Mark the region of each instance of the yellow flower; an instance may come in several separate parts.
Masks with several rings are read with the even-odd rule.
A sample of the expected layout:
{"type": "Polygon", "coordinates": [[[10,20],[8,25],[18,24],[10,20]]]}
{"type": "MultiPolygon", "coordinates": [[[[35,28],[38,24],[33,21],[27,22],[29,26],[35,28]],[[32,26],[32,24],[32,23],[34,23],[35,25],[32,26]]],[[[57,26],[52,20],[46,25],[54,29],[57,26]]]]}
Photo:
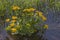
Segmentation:
{"type": "Polygon", "coordinates": [[[36,11],[36,15],[37,13],[42,19],[42,20],[46,21],[47,19],[43,14],[42,12],[36,11]]]}
{"type": "Polygon", "coordinates": [[[32,8],[28,8],[30,9],[24,9],[23,12],[32,12],[36,9],[32,8]]]}
{"type": "Polygon", "coordinates": [[[48,19],[44,16],[42,16],[42,20],[45,21],[48,19]]]}
{"type": "Polygon", "coordinates": [[[16,22],[16,20],[12,20],[11,22],[16,22]]]}
{"type": "Polygon", "coordinates": [[[8,18],[7,17],[6,22],[9,22],[11,20],[8,18]]]}
{"type": "Polygon", "coordinates": [[[31,12],[31,10],[29,9],[24,9],[23,12],[31,12]]]}
{"type": "Polygon", "coordinates": [[[17,16],[12,16],[12,19],[17,19],[17,16]]]}
{"type": "Polygon", "coordinates": [[[38,11],[36,11],[36,14],[40,16],[41,18],[43,15],[43,13],[38,11]]]}
{"type": "Polygon", "coordinates": [[[21,8],[18,6],[12,6],[12,9],[15,10],[19,10],[21,8]]]}
{"type": "Polygon", "coordinates": [[[39,12],[39,15],[40,17],[44,15],[43,14],[42,12],[39,12]]]}
{"type": "Polygon", "coordinates": [[[11,28],[12,27],[16,25],[13,23],[10,24],[11,28]]]}
{"type": "Polygon", "coordinates": [[[17,31],[17,29],[16,28],[12,28],[11,30],[13,33],[17,31]]]}
{"type": "Polygon", "coordinates": [[[48,25],[46,23],[44,26],[44,29],[48,29],[48,25]]]}
{"type": "Polygon", "coordinates": [[[31,12],[31,10],[29,9],[27,9],[27,12],[31,12]]]}
{"type": "Polygon", "coordinates": [[[41,12],[37,12],[40,17],[44,16],[43,15],[43,13],[41,12]]]}
{"type": "Polygon", "coordinates": [[[34,8],[30,8],[31,11],[35,11],[35,9],[34,8]]]}

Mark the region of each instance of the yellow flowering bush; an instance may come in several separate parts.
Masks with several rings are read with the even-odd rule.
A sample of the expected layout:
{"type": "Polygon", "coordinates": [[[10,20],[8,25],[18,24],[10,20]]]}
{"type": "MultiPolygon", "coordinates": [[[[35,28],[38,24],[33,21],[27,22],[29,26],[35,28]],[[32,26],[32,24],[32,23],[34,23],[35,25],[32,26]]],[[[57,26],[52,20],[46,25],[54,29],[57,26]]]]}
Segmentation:
{"type": "Polygon", "coordinates": [[[7,32],[8,32],[15,35],[15,34],[19,34],[23,36],[24,35],[31,35],[39,31],[40,31],[40,32],[44,30],[45,31],[44,29],[47,29],[49,27],[43,23],[48,19],[44,16],[43,12],[38,10],[38,7],[39,3],[38,5],[39,0],[22,0],[24,1],[20,0],[11,0],[13,1],[9,0],[10,1],[6,0],[3,0],[5,1],[0,0],[0,14],[4,14],[0,16],[4,16],[5,22],[9,23],[8,24],[8,26],[6,28],[7,32]]]}
{"type": "MultiPolygon", "coordinates": [[[[18,12],[16,16],[16,14],[14,15],[12,15],[10,19],[5,19],[7,20],[5,21],[10,23],[6,29],[8,31],[12,34],[16,34],[25,35],[31,35],[36,32],[38,31],[42,31],[42,30],[46,31],[43,29],[47,29],[48,27],[48,25],[44,25],[44,23],[47,19],[43,14],[43,12],[39,11],[36,10],[38,9],[31,7],[33,8],[25,8],[22,10],[22,8],[18,10],[20,10],[22,11],[19,13],[18,12]]],[[[14,10],[13,14],[14,13],[17,11],[17,9],[13,9],[12,7],[12,10],[14,10]]],[[[19,7],[17,6],[13,7],[16,8],[14,7],[19,7]]]]}

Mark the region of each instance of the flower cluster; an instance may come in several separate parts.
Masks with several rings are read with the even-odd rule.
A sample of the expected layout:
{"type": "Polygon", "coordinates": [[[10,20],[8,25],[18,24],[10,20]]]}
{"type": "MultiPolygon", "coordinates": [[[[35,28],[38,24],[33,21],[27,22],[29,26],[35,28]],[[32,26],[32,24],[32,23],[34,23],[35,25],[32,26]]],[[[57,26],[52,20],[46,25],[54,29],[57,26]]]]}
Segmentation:
{"type": "Polygon", "coordinates": [[[46,23],[44,26],[40,24],[43,24],[47,19],[43,14],[42,12],[38,11],[34,8],[26,8],[22,10],[19,6],[12,6],[12,10],[14,10],[13,14],[14,13],[17,13],[19,15],[14,14],[16,15],[11,16],[10,20],[8,17],[6,20],[6,22],[10,22],[9,23],[8,27],[6,27],[6,30],[11,33],[16,34],[26,35],[26,34],[30,35],[38,31],[38,29],[39,31],[40,29],[41,31],[45,29],[48,29],[48,25],[46,23]],[[21,10],[17,12],[16,11],[16,10],[21,10]],[[41,27],[42,28],[44,29],[41,30],[41,27]]]}
{"type": "Polygon", "coordinates": [[[11,30],[12,32],[16,32],[18,30],[14,27],[17,20],[17,17],[15,16],[10,17],[12,18],[12,20],[8,18],[7,20],[6,18],[6,22],[10,22],[9,26],[5,29],[7,30],[11,30]]]}
{"type": "Polygon", "coordinates": [[[21,8],[18,6],[13,5],[12,8],[12,10],[19,10],[21,8]]]}
{"type": "Polygon", "coordinates": [[[33,8],[27,8],[29,9],[24,9],[23,12],[32,12],[36,10],[33,8]]]}
{"type": "Polygon", "coordinates": [[[46,21],[47,19],[43,14],[42,12],[36,11],[37,15],[39,15],[42,19],[42,20],[46,21]]]}

